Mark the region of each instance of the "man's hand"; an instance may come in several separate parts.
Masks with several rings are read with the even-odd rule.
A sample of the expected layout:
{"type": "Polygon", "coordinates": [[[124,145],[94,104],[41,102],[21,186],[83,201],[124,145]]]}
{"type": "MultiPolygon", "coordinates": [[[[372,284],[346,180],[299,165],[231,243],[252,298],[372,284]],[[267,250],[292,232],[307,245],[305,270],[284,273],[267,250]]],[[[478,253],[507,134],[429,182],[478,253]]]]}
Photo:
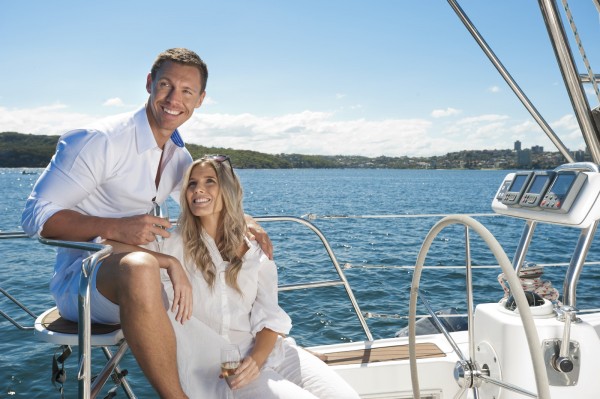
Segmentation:
{"type": "Polygon", "coordinates": [[[108,218],[85,215],[73,210],[60,210],[47,220],[41,232],[41,236],[47,238],[72,241],[88,241],[99,237],[132,245],[143,245],[156,240],[157,235],[169,238],[170,234],[166,229],[171,228],[171,224],[168,220],[146,214],[120,218],[108,218]]]}
{"type": "Polygon", "coordinates": [[[272,261],[273,257],[273,246],[271,241],[268,235],[264,229],[249,215],[245,215],[246,223],[248,227],[248,231],[246,235],[249,240],[256,240],[263,251],[272,261]]]}
{"type": "Polygon", "coordinates": [[[167,238],[171,234],[166,230],[172,227],[171,223],[166,219],[150,215],[135,215],[137,216],[126,217],[118,219],[114,219],[115,228],[110,231],[110,239],[133,245],[144,245],[156,240],[157,235],[167,238]]]}

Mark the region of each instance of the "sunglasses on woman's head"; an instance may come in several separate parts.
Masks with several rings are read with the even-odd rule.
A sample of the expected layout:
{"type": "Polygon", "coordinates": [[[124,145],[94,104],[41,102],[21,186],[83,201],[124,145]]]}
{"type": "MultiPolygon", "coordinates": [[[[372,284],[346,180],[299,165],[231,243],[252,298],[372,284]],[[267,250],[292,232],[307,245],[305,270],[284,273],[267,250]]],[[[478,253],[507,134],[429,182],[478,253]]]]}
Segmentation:
{"type": "Polygon", "coordinates": [[[220,163],[227,162],[233,174],[233,167],[231,163],[230,157],[227,155],[214,154],[212,155],[206,155],[201,158],[203,159],[210,160],[214,160],[215,162],[220,163]]]}

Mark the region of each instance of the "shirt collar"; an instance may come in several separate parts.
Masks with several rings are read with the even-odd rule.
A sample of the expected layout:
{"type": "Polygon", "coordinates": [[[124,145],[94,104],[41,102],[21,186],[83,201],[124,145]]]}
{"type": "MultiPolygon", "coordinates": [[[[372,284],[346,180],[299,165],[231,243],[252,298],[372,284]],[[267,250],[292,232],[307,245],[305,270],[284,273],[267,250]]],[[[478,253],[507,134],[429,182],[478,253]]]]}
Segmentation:
{"type": "Polygon", "coordinates": [[[157,147],[155,139],[150,126],[146,112],[145,106],[143,106],[135,112],[134,117],[137,150],[139,154],[151,149],[157,147]]]}
{"type": "Polygon", "coordinates": [[[203,229],[201,233],[202,237],[207,248],[208,249],[214,264],[217,269],[224,261],[213,238],[203,229]]]}
{"type": "MultiPolygon", "coordinates": [[[[137,149],[138,153],[142,153],[150,149],[157,147],[155,139],[148,120],[145,104],[135,112],[134,119],[137,149]]],[[[177,147],[184,147],[185,143],[177,129],[172,133],[171,140],[177,147]]]]}
{"type": "Polygon", "coordinates": [[[176,128],[172,135],[171,134],[171,139],[176,146],[181,148],[185,146],[185,144],[180,134],[176,128]]]}

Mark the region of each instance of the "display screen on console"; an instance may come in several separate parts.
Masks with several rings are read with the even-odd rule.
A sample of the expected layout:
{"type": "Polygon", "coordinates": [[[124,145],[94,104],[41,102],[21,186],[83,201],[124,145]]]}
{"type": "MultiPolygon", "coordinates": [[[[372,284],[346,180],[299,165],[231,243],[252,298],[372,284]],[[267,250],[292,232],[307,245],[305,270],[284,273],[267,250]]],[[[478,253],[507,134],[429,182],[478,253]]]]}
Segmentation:
{"type": "Polygon", "coordinates": [[[551,186],[547,191],[543,199],[540,203],[541,208],[563,213],[567,213],[574,202],[587,179],[587,174],[580,171],[562,171],[558,172],[551,186]]]}
{"type": "Polygon", "coordinates": [[[514,180],[510,188],[509,189],[510,192],[520,192],[523,187],[529,176],[527,175],[518,175],[520,174],[516,175],[514,180]]]}
{"type": "Polygon", "coordinates": [[[554,194],[560,197],[564,197],[569,190],[571,186],[575,180],[576,174],[563,174],[559,173],[556,178],[550,190],[554,194]]]}
{"type": "Polygon", "coordinates": [[[543,175],[535,175],[532,182],[529,187],[529,188],[526,193],[536,194],[540,194],[543,188],[544,188],[550,177],[549,175],[545,174],[543,175]]]}
{"type": "Polygon", "coordinates": [[[532,178],[519,201],[519,205],[525,207],[537,208],[550,183],[553,179],[555,174],[553,171],[539,171],[534,173],[532,178]]]}
{"type": "Polygon", "coordinates": [[[502,204],[509,205],[519,206],[518,203],[534,172],[520,172],[515,174],[512,180],[510,187],[505,194],[501,200],[502,204]]]}

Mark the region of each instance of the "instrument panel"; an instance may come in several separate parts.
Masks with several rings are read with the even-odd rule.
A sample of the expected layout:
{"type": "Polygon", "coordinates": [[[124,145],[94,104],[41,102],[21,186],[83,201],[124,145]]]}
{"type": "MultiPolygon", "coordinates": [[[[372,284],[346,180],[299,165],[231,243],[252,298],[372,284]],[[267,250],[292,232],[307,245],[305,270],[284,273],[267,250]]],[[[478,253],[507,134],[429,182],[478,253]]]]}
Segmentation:
{"type": "Polygon", "coordinates": [[[564,164],[552,171],[521,171],[508,174],[501,184],[492,202],[492,209],[497,213],[520,218],[555,224],[585,228],[600,218],[600,173],[596,164],[586,163],[564,164]]]}

